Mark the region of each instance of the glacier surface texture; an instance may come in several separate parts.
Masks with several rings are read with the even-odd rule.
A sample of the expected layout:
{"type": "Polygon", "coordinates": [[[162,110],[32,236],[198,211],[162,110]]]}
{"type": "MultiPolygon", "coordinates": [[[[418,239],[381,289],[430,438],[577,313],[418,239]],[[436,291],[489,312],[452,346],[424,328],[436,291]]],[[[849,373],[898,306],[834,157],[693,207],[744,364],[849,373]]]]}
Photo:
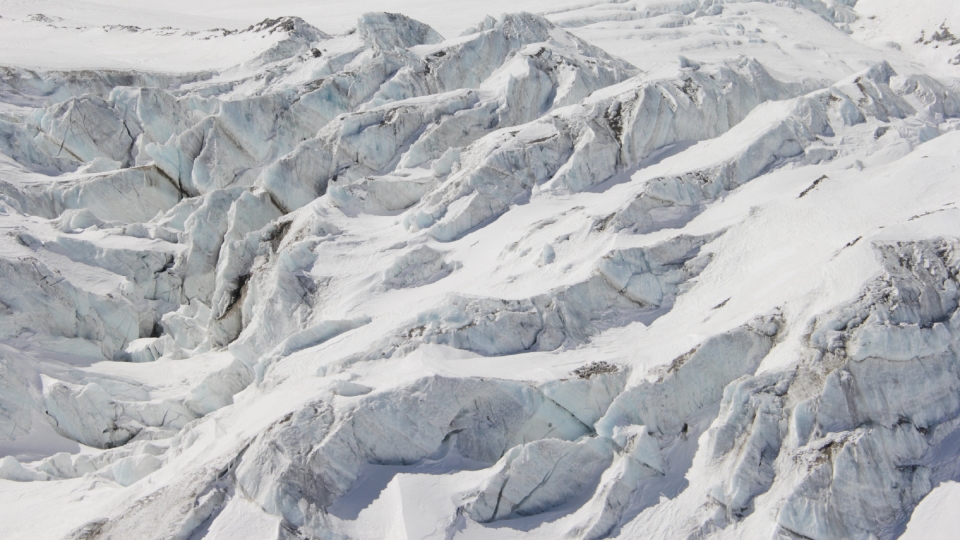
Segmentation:
{"type": "Polygon", "coordinates": [[[349,539],[950,539],[960,530],[960,39],[960,5],[951,0],[562,0],[275,2],[52,0],[32,3],[0,0],[0,539],[344,540],[349,539]]]}

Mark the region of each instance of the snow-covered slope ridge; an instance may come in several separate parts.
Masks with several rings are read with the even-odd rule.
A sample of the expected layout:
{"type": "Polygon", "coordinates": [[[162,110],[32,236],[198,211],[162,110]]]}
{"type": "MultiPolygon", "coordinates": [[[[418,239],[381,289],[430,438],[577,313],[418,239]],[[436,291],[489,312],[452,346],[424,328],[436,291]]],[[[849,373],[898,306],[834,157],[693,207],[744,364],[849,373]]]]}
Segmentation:
{"type": "Polygon", "coordinates": [[[0,21],[90,38],[109,33],[129,44],[159,41],[244,59],[231,67],[197,61],[169,71],[0,67],[0,537],[6,538],[746,538],[891,538],[933,528],[927,512],[913,512],[931,492],[938,502],[960,476],[960,176],[960,99],[952,53],[930,53],[931,40],[954,47],[947,20],[930,38],[928,18],[912,17],[923,39],[895,47],[875,35],[892,24],[886,2],[831,0],[753,3],[713,0],[635,0],[568,5],[545,14],[517,13],[488,17],[451,40],[404,14],[361,14],[354,29],[333,36],[296,17],[271,18],[240,30],[192,31],[80,25],[49,15],[0,21]],[[580,38],[602,36],[631,47],[642,69],[580,38]]]}
{"type": "MultiPolygon", "coordinates": [[[[622,22],[662,17],[681,25],[689,17],[720,14],[726,8],[737,8],[730,4],[747,3],[743,0],[627,0],[621,2],[591,2],[581,6],[555,11],[557,21],[564,27],[574,27],[603,22],[618,21],[622,22]]],[[[776,4],[785,4],[791,7],[801,6],[821,16],[831,22],[848,23],[857,19],[857,15],[853,9],[858,0],[799,0],[787,3],[780,0],[758,0],[765,3],[776,4]]]]}

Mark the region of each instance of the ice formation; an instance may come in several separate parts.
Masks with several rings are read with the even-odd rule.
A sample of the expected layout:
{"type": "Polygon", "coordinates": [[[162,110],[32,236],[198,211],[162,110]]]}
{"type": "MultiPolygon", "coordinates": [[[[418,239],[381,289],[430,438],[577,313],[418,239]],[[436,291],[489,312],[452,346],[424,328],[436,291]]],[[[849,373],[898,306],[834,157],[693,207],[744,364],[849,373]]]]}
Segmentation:
{"type": "Polygon", "coordinates": [[[0,32],[44,31],[79,44],[109,36],[128,46],[156,43],[207,51],[215,64],[171,69],[0,66],[0,450],[0,536],[7,538],[683,538],[872,539],[950,530],[924,512],[960,479],[960,253],[957,176],[960,115],[960,43],[948,26],[960,13],[932,0],[904,21],[921,39],[886,40],[901,14],[889,0],[722,1],[718,0],[634,0],[583,5],[519,2],[509,14],[480,18],[453,39],[404,14],[361,13],[351,29],[324,32],[299,17],[270,18],[234,31],[71,25],[68,14],[11,18],[0,5],[0,32]]]}

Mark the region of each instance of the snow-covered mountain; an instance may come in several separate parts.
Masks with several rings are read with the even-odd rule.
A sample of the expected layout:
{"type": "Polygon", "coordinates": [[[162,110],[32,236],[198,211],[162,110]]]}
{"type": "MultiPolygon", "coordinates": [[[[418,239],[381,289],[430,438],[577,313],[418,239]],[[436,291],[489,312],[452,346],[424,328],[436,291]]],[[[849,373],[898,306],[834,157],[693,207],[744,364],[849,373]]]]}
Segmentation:
{"type": "Polygon", "coordinates": [[[0,537],[29,539],[664,538],[954,538],[960,494],[960,42],[960,9],[950,0],[809,0],[752,2],[695,0],[429,2],[167,2],[0,2],[0,537]]]}

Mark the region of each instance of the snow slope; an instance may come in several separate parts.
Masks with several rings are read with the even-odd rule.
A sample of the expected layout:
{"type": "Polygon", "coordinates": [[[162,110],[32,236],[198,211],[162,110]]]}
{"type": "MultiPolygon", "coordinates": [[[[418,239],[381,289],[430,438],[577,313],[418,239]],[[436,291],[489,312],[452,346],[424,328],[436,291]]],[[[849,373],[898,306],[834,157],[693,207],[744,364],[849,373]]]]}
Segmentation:
{"type": "Polygon", "coordinates": [[[540,2],[467,3],[454,11],[437,2],[274,3],[170,2],[2,2],[0,6],[0,490],[0,538],[813,538],[950,538],[960,476],[960,188],[960,99],[956,10],[947,0],[924,0],[909,9],[885,0],[540,2]]]}

